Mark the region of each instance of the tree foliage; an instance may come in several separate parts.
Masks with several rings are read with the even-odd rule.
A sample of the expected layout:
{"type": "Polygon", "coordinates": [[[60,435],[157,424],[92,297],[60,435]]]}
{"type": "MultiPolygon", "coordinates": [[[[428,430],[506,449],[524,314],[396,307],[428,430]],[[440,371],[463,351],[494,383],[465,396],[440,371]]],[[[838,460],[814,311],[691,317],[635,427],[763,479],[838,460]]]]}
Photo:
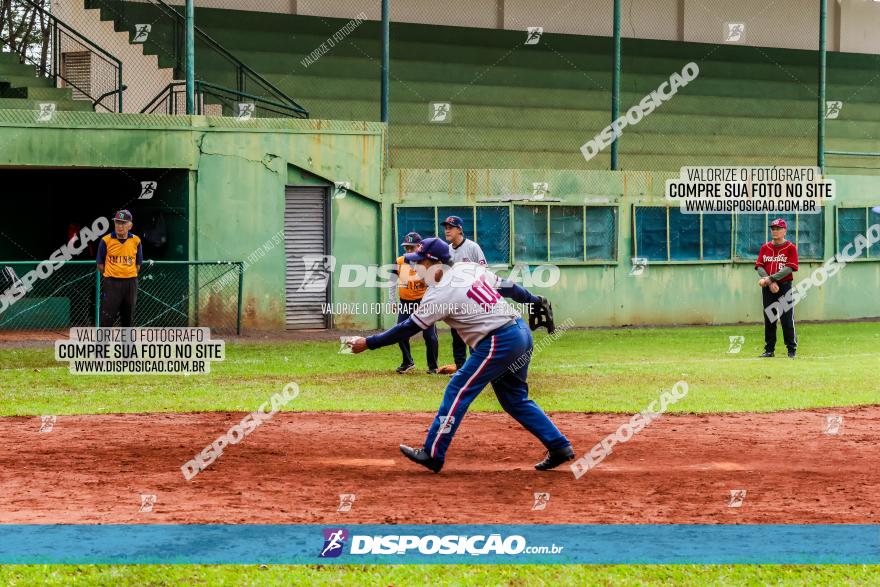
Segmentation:
{"type": "Polygon", "coordinates": [[[21,63],[27,63],[37,66],[41,72],[47,73],[51,47],[50,20],[48,13],[50,6],[50,0],[0,0],[0,46],[4,52],[11,52],[17,54],[21,63]]]}

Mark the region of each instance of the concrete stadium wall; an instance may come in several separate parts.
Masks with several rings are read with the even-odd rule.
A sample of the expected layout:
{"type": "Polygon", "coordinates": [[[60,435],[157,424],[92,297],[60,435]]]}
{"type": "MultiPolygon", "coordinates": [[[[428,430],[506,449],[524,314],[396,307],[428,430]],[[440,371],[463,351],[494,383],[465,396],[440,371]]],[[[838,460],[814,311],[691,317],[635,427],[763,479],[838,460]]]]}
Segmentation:
{"type": "MultiPolygon", "coordinates": [[[[721,42],[726,21],[746,23],[745,45],[808,49],[818,49],[818,1],[780,0],[773,2],[762,0],[634,0],[623,5],[622,34],[626,37],[716,43],[721,42]]],[[[591,0],[580,2],[565,0],[449,0],[442,2],[427,0],[407,0],[391,3],[392,20],[402,22],[517,30],[539,25],[547,32],[608,36],[612,34],[612,0],[591,0]]],[[[849,52],[880,54],[880,40],[875,33],[880,26],[880,3],[864,0],[828,0],[828,49],[849,52]]],[[[344,18],[352,18],[362,13],[370,20],[380,20],[380,2],[368,0],[196,0],[196,6],[204,7],[344,18]]],[[[172,0],[172,4],[183,4],[183,0],[172,0]]]]}
{"type": "MultiPolygon", "coordinates": [[[[244,260],[284,227],[284,188],[292,178],[291,169],[301,170],[325,182],[348,180],[352,186],[347,198],[332,201],[333,246],[349,263],[378,264],[378,236],[374,236],[375,246],[369,246],[369,235],[378,235],[383,127],[378,124],[303,120],[238,122],[228,119],[203,117],[126,115],[57,112],[52,123],[34,123],[30,111],[0,110],[0,144],[13,146],[0,152],[0,167],[65,167],[179,169],[190,171],[189,221],[190,225],[189,260],[244,260]],[[369,232],[361,233],[360,224],[369,232]]],[[[245,271],[243,327],[255,329],[284,329],[284,246],[277,246],[245,271]]],[[[342,301],[369,303],[377,301],[375,291],[352,289],[336,296],[342,301]]],[[[347,326],[376,327],[377,319],[369,315],[351,318],[347,326]]],[[[209,287],[199,295],[212,295],[209,287]]]]}
{"type": "MultiPolygon", "coordinates": [[[[388,169],[383,177],[383,128],[381,124],[311,120],[255,120],[242,123],[220,118],[125,115],[59,112],[51,123],[34,123],[29,111],[0,110],[0,143],[11,146],[0,151],[0,167],[186,169],[190,178],[190,260],[245,260],[283,227],[285,185],[329,185],[334,181],[350,181],[351,189],[345,198],[331,201],[331,251],[338,263],[383,264],[392,260],[399,250],[393,240],[393,204],[454,205],[498,201],[513,194],[530,194],[532,182],[547,181],[552,185],[552,197],[566,203],[618,206],[617,260],[606,264],[565,266],[561,270],[561,282],[549,292],[561,321],[571,317],[578,326],[761,322],[760,296],[751,262],[650,264],[642,277],[630,277],[632,250],[632,210],[634,205],[666,205],[661,193],[668,174],[600,171],[388,169]]],[[[800,321],[880,317],[880,261],[854,262],[806,298],[795,311],[800,321]]],[[[283,247],[275,247],[245,272],[244,325],[248,329],[283,329],[285,259],[283,247]]],[[[833,175],[838,183],[838,206],[877,206],[877,176],[833,175]]],[[[332,302],[371,303],[385,300],[387,294],[378,288],[341,288],[334,282],[332,302]]],[[[380,318],[370,315],[336,317],[337,327],[370,328],[379,326],[380,318]]],[[[834,209],[825,212],[825,259],[836,251],[834,209]]],[[[802,263],[797,279],[804,279],[819,263],[802,263]]],[[[390,325],[394,317],[386,316],[383,324],[390,325]]]]}
{"type": "MultiPolygon", "coordinates": [[[[651,262],[643,275],[631,277],[633,205],[668,205],[663,196],[664,182],[674,174],[598,171],[499,170],[407,170],[391,169],[386,182],[386,192],[391,203],[455,206],[498,201],[512,194],[530,194],[533,181],[550,182],[553,198],[570,204],[599,203],[618,207],[617,245],[618,261],[602,265],[562,266],[560,283],[545,294],[553,300],[558,322],[571,317],[578,326],[661,325],[754,322],[762,322],[761,298],[753,261],[704,264],[699,262],[670,264],[651,262]]],[[[880,317],[880,261],[853,262],[801,302],[795,310],[798,320],[829,320],[880,317]]],[[[877,206],[880,202],[877,193],[880,182],[875,176],[831,175],[837,182],[838,206],[877,206]]],[[[834,210],[830,207],[825,210],[825,259],[830,258],[836,252],[834,210]]],[[[800,281],[822,264],[802,262],[795,281],[800,281]]],[[[389,257],[395,249],[389,234],[393,229],[393,219],[388,209],[385,220],[388,224],[386,250],[389,257]]]]}

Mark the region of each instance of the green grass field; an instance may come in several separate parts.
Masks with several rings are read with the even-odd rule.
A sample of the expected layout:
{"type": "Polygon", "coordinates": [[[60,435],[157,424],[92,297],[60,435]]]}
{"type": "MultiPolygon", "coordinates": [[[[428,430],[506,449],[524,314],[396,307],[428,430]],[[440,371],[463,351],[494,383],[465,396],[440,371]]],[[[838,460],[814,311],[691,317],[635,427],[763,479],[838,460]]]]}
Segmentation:
{"type": "MultiPolygon", "coordinates": [[[[756,326],[568,331],[534,357],[530,373],[531,394],[549,411],[636,412],[657,398],[657,392],[684,378],[691,389],[671,410],[685,412],[762,411],[880,403],[877,369],[880,361],[880,327],[877,323],[799,324],[800,358],[757,359],[762,349],[762,329],[756,326]],[[738,354],[728,353],[728,336],[745,335],[745,344],[738,354]]],[[[291,380],[299,385],[302,393],[286,409],[301,411],[435,411],[447,377],[425,375],[422,342],[413,344],[419,372],[401,377],[392,372],[401,359],[396,347],[355,356],[338,354],[337,342],[260,343],[227,343],[227,361],[214,364],[210,376],[70,376],[65,365],[55,362],[52,347],[0,349],[0,415],[15,415],[232,410],[251,411],[291,380]]],[[[682,565],[632,566],[266,566],[0,566],[1,585],[339,585],[642,585],[646,584],[725,585],[856,585],[880,583],[880,568],[873,566],[704,566],[682,565]]],[[[493,393],[485,393],[472,406],[475,411],[499,411],[493,393]]],[[[441,334],[441,362],[451,362],[448,335],[441,334]]]]}
{"type": "Polygon", "coordinates": [[[751,586],[864,585],[877,584],[880,573],[875,566],[750,566],[736,565],[714,566],[680,565],[634,566],[535,565],[477,566],[449,565],[405,565],[371,566],[338,565],[300,567],[282,566],[181,566],[18,566],[0,567],[0,584],[23,587],[38,584],[56,586],[100,586],[139,585],[150,586],[195,585],[234,587],[272,585],[294,585],[323,586],[354,585],[370,587],[402,586],[406,585],[440,587],[462,585],[524,585],[545,587],[590,585],[624,587],[651,584],[701,586],[708,585],[731,586],[751,586]]]}
{"type": "MultiPolygon", "coordinates": [[[[569,330],[534,356],[529,374],[531,393],[548,411],[609,412],[636,412],[657,398],[657,390],[667,389],[682,378],[690,384],[690,395],[671,409],[684,412],[763,411],[880,403],[880,392],[874,383],[880,352],[880,324],[862,323],[799,325],[800,357],[793,362],[782,355],[772,359],[758,359],[763,343],[762,328],[755,326],[597,330],[569,330]],[[729,336],[745,335],[745,344],[738,354],[728,353],[729,336]]],[[[339,343],[325,342],[227,344],[227,361],[213,364],[210,375],[188,376],[70,375],[65,364],[55,362],[52,348],[0,349],[0,415],[70,414],[130,412],[183,412],[225,410],[251,411],[291,380],[301,387],[301,395],[287,409],[306,411],[434,411],[447,377],[424,374],[424,348],[419,340],[413,345],[419,371],[401,377],[392,372],[400,362],[400,352],[394,347],[357,355],[337,355],[339,343]]],[[[471,408],[478,411],[500,411],[492,392],[483,394],[471,408]]],[[[449,336],[441,334],[441,363],[451,362],[449,336]]]]}

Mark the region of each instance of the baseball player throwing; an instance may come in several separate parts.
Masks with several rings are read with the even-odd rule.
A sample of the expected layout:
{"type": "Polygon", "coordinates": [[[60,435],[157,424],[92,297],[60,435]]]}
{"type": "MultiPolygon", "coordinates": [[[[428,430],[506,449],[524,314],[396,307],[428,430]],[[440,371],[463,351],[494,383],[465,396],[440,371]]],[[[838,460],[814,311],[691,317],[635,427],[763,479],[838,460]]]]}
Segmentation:
{"type": "Polygon", "coordinates": [[[423,239],[418,251],[405,255],[406,261],[420,265],[426,273],[428,288],[419,307],[409,318],[383,333],[364,338],[358,337],[350,343],[354,354],[398,343],[441,320],[458,331],[464,340],[474,351],[446,386],[444,397],[427,435],[423,449],[400,445],[401,452],[412,461],[438,473],[443,467],[447,450],[469,406],[487,384],[491,384],[503,409],[540,440],[547,450],[544,460],[534,466],[539,470],[552,469],[574,458],[575,454],[570,443],[538,405],[528,397],[527,372],[532,349],[532,337],[529,329],[516,310],[505,301],[502,296],[513,297],[510,288],[523,289],[518,286],[502,285],[502,280],[485,267],[476,263],[460,262],[450,268],[446,264],[451,258],[449,246],[438,238],[423,239]]]}

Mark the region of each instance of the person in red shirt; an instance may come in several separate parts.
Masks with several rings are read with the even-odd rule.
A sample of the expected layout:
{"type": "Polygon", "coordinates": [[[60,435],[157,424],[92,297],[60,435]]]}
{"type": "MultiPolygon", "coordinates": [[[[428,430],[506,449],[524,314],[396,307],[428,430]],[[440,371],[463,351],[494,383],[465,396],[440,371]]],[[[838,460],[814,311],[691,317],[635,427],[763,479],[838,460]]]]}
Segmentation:
{"type": "MultiPolygon", "coordinates": [[[[798,270],[798,255],[796,245],[785,239],[787,228],[786,221],[780,218],[772,221],[770,225],[772,240],[761,246],[755,266],[760,278],[758,283],[762,290],[763,305],[765,309],[764,315],[765,333],[765,352],[760,356],[765,358],[774,357],[777,336],[776,331],[776,321],[771,321],[766,312],[766,308],[780,299],[792,288],[793,272],[798,270]]],[[[788,357],[792,359],[796,357],[797,339],[794,322],[793,307],[781,314],[778,321],[781,322],[784,341],[788,351],[788,357]]]]}

